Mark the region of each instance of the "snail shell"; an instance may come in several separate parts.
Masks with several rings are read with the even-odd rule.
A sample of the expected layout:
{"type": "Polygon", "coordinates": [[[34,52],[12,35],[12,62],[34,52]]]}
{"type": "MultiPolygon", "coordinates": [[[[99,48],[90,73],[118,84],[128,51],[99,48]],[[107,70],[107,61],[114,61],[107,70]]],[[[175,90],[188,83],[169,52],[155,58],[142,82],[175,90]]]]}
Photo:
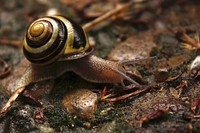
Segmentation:
{"type": "Polygon", "coordinates": [[[16,99],[25,89],[30,83],[35,83],[46,80],[54,79],[62,75],[67,71],[71,71],[79,75],[86,80],[93,82],[102,83],[120,83],[124,85],[123,81],[128,80],[131,84],[140,85],[126,74],[128,73],[123,66],[129,63],[134,61],[132,60],[118,62],[110,61],[99,58],[94,55],[90,54],[94,49],[89,45],[87,37],[83,29],[78,25],[71,20],[65,17],[61,16],[53,16],[51,17],[45,17],[37,20],[32,23],[29,28],[24,39],[23,50],[25,56],[31,63],[25,71],[23,75],[14,83],[15,88],[14,92],[7,102],[0,111],[0,117],[8,111],[12,104],[16,99]],[[71,60],[66,62],[65,60],[71,60]],[[32,65],[37,64],[39,65],[32,65]]]}
{"type": "Polygon", "coordinates": [[[48,17],[48,16],[39,19],[33,22],[28,29],[28,30],[24,39],[23,47],[23,51],[25,56],[31,63],[36,64],[40,64],[44,65],[50,64],[56,61],[69,60],[71,60],[81,58],[89,54],[93,51],[93,47],[89,46],[88,39],[84,31],[81,26],[80,26],[73,21],[65,17],[61,16],[54,16],[48,17]]]}

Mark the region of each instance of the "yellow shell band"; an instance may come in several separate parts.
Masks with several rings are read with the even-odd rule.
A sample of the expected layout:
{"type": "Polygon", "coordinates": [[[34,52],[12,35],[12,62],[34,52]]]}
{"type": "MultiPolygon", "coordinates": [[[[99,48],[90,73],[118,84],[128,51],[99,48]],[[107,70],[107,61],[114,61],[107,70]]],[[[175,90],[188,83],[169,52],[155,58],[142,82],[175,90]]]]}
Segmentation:
{"type": "MultiPolygon", "coordinates": [[[[53,43],[56,39],[56,38],[58,35],[58,26],[57,24],[53,19],[49,18],[40,18],[42,19],[38,19],[38,21],[42,20],[46,20],[50,22],[51,22],[53,29],[52,36],[50,40],[44,45],[40,47],[36,48],[34,48],[30,47],[27,43],[26,38],[24,38],[24,46],[26,50],[31,52],[32,53],[37,54],[35,53],[40,53],[48,49],[53,43]]],[[[29,32],[28,34],[30,34],[29,32]]]]}

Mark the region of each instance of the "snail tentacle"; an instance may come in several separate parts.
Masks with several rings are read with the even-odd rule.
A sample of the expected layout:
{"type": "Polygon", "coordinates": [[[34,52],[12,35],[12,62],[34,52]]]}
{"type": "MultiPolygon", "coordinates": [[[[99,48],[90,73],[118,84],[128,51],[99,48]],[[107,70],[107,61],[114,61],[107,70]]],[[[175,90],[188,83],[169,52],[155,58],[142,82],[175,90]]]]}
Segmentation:
{"type": "Polygon", "coordinates": [[[73,62],[73,66],[71,70],[72,71],[75,73],[76,73],[84,79],[88,81],[100,83],[122,83],[123,86],[123,81],[126,80],[133,84],[139,85],[139,83],[138,83],[132,79],[127,75],[125,69],[124,71],[123,65],[119,64],[118,62],[110,61],[97,57],[93,55],[89,55],[85,57],[78,60],[74,60],[73,62]]]}
{"type": "Polygon", "coordinates": [[[127,60],[119,61],[117,62],[120,64],[124,66],[125,65],[126,65],[138,62],[142,61],[151,60],[157,58],[156,56],[151,56],[153,57],[141,58],[136,58],[127,60]]]}
{"type": "Polygon", "coordinates": [[[53,79],[57,78],[63,74],[67,71],[72,71],[88,81],[100,83],[120,83],[124,86],[123,80],[127,80],[133,84],[140,85],[126,74],[126,71],[123,66],[130,63],[134,61],[132,60],[118,62],[110,61],[102,59],[92,55],[93,50],[93,46],[89,45],[88,38],[84,30],[80,26],[70,19],[66,17],[62,16],[48,16],[39,19],[33,22],[28,29],[24,39],[23,48],[24,55],[31,63],[24,73],[21,78],[16,81],[15,85],[15,89],[11,89],[12,85],[8,86],[14,93],[2,109],[0,115],[6,112],[17,98],[30,83],[35,83],[46,80],[53,79]]]}
{"type": "Polygon", "coordinates": [[[138,83],[128,76],[126,75],[127,74],[123,72],[117,69],[118,70],[114,70],[114,71],[123,77],[123,79],[121,82],[122,86],[125,86],[123,80],[124,82],[124,79],[125,79],[131,83],[137,85],[139,85],[139,83],[138,83]]]}

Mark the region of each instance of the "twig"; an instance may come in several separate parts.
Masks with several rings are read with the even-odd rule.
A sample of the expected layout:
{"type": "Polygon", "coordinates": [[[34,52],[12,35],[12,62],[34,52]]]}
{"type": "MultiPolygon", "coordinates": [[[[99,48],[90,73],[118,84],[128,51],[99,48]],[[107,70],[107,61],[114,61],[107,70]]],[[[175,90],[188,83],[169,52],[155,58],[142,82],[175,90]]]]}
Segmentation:
{"type": "Polygon", "coordinates": [[[136,95],[141,94],[141,93],[151,89],[151,88],[152,87],[148,86],[142,89],[137,90],[133,92],[127,94],[114,98],[108,98],[106,95],[106,98],[102,99],[109,102],[115,102],[120,101],[129,97],[136,95]]]}
{"type": "Polygon", "coordinates": [[[143,124],[144,123],[149,121],[152,120],[156,119],[166,114],[167,112],[168,114],[169,108],[170,107],[163,107],[165,108],[161,108],[148,114],[145,116],[140,118],[140,128],[142,128],[143,124]]]}
{"type": "Polygon", "coordinates": [[[0,38],[0,44],[8,45],[19,48],[20,47],[21,47],[23,42],[20,40],[12,40],[0,38]]]}
{"type": "Polygon", "coordinates": [[[83,24],[83,29],[86,31],[88,31],[98,24],[99,23],[106,19],[110,18],[111,16],[115,15],[120,12],[124,10],[125,9],[126,9],[134,4],[145,2],[147,1],[145,0],[133,0],[125,4],[121,5],[118,7],[117,7],[114,9],[108,12],[92,21],[84,25],[83,24]]]}
{"type": "Polygon", "coordinates": [[[200,100],[200,95],[199,95],[192,104],[191,109],[194,114],[196,110],[196,109],[199,104],[200,100]]]}
{"type": "Polygon", "coordinates": [[[11,72],[11,68],[9,66],[4,60],[0,59],[0,64],[3,65],[2,70],[0,70],[0,79],[4,78],[5,77],[11,72]]]}
{"type": "Polygon", "coordinates": [[[3,107],[0,112],[0,117],[6,114],[6,113],[11,106],[12,104],[15,100],[21,93],[21,92],[25,90],[25,87],[21,87],[20,89],[19,87],[9,99],[8,101],[3,107]]]}
{"type": "MultiPolygon", "coordinates": [[[[87,32],[92,29],[92,28],[98,24],[114,15],[115,15],[120,12],[124,10],[125,9],[126,9],[134,4],[142,3],[148,1],[146,0],[133,0],[125,4],[119,6],[103,15],[90,22],[89,22],[82,26],[85,31],[87,32]]],[[[1,39],[0,37],[0,44],[8,45],[16,47],[21,47],[23,42],[21,40],[17,40],[1,39]]]]}

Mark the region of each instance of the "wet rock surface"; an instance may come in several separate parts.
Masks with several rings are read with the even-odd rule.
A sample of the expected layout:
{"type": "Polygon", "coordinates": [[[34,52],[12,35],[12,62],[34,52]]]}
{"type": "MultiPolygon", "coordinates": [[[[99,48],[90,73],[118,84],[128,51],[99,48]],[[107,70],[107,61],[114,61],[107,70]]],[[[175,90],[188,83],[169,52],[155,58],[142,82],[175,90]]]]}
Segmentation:
{"type": "Polygon", "coordinates": [[[154,42],[152,34],[152,31],[146,31],[148,32],[143,32],[129,38],[113,49],[108,56],[108,59],[118,61],[134,59],[138,58],[142,58],[149,57],[152,50],[156,45],[154,42]]]}
{"type": "Polygon", "coordinates": [[[93,119],[95,118],[94,113],[96,112],[97,108],[97,98],[98,100],[97,94],[87,89],[76,89],[69,92],[67,92],[64,97],[62,102],[66,110],[70,113],[72,113],[80,117],[88,119],[93,119]]]}

